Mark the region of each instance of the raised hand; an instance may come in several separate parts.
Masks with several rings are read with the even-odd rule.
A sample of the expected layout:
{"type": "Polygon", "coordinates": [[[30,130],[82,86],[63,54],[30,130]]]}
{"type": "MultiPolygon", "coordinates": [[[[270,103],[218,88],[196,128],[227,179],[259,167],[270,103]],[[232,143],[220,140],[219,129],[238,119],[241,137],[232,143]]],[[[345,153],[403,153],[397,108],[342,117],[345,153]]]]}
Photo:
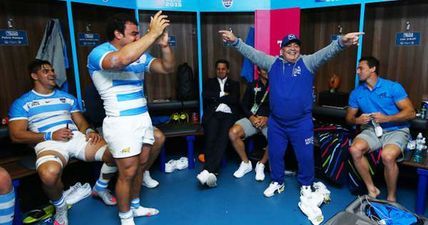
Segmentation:
{"type": "Polygon", "coordinates": [[[159,39],[157,43],[162,47],[166,47],[169,46],[169,36],[167,30],[165,30],[161,36],[160,35],[159,39]]]}
{"type": "Polygon", "coordinates": [[[218,31],[222,36],[223,41],[232,43],[236,41],[237,39],[237,38],[233,33],[232,31],[226,30],[220,30],[218,31]]]}
{"type": "Polygon", "coordinates": [[[341,37],[341,42],[344,46],[348,47],[352,45],[358,45],[359,37],[365,34],[363,33],[365,32],[351,32],[353,33],[348,33],[341,37]]]}
{"type": "Polygon", "coordinates": [[[170,24],[168,18],[167,20],[168,16],[166,15],[162,15],[162,11],[158,11],[155,15],[151,17],[151,21],[150,22],[148,31],[149,33],[153,33],[157,37],[161,36],[164,32],[165,28],[169,26],[170,24]]]}

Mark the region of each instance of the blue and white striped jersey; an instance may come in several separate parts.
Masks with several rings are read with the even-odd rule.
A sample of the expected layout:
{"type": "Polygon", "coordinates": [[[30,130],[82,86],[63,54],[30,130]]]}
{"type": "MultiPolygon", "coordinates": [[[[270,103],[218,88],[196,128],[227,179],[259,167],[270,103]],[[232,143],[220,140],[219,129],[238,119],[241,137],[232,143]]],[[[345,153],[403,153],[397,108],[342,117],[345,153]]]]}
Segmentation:
{"type": "Polygon", "coordinates": [[[102,67],[102,62],[105,56],[109,53],[117,50],[109,41],[98,46],[92,50],[88,57],[88,69],[95,86],[104,102],[104,106],[107,116],[127,116],[138,115],[147,112],[147,102],[145,98],[143,89],[144,79],[144,72],[149,70],[151,62],[156,59],[149,54],[145,53],[136,61],[119,71],[113,70],[104,70],[102,67]]]}
{"type": "Polygon", "coordinates": [[[77,99],[73,96],[65,92],[55,89],[53,93],[47,95],[41,94],[33,90],[32,90],[19,97],[21,98],[16,99],[10,108],[9,115],[10,121],[19,120],[28,120],[28,130],[38,133],[53,132],[68,125],[69,129],[76,131],[78,129],[71,117],[71,113],[77,112],[81,111],[77,103],[77,99]]]}

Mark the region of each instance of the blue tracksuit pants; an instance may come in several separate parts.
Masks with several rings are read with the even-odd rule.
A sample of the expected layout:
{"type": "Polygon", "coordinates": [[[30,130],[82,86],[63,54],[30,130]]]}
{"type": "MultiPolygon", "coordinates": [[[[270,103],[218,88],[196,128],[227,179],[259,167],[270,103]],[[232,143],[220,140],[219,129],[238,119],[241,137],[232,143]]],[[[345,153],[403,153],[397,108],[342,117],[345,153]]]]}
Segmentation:
{"type": "Polygon", "coordinates": [[[269,158],[271,170],[271,180],[282,184],[284,181],[284,172],[285,168],[284,161],[284,156],[286,152],[288,143],[291,143],[295,153],[298,163],[298,173],[297,177],[298,181],[301,185],[312,185],[314,178],[314,164],[313,141],[313,127],[312,116],[310,115],[303,118],[291,121],[287,121],[285,122],[273,116],[270,117],[268,121],[268,130],[269,158]]]}

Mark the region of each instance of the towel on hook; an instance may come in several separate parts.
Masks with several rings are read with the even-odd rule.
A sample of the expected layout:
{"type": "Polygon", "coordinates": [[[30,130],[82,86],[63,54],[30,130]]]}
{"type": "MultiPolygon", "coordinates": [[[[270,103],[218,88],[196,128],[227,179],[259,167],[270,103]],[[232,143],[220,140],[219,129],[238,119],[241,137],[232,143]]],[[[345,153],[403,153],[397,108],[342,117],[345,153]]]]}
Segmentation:
{"type": "Polygon", "coordinates": [[[50,19],[47,24],[45,28],[43,38],[40,46],[36,55],[36,59],[45,60],[49,61],[54,69],[56,74],[56,84],[60,87],[65,83],[67,79],[66,74],[66,69],[69,68],[69,62],[67,56],[66,44],[62,33],[59,19],[50,19]]]}

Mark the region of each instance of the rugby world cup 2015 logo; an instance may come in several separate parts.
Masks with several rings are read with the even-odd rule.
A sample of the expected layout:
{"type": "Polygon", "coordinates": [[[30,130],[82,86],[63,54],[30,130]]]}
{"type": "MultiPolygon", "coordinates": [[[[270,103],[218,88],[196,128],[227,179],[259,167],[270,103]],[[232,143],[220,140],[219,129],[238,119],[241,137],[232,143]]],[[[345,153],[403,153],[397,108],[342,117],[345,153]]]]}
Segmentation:
{"type": "Polygon", "coordinates": [[[232,5],[233,4],[233,0],[222,0],[222,3],[225,8],[230,8],[232,5]]]}

